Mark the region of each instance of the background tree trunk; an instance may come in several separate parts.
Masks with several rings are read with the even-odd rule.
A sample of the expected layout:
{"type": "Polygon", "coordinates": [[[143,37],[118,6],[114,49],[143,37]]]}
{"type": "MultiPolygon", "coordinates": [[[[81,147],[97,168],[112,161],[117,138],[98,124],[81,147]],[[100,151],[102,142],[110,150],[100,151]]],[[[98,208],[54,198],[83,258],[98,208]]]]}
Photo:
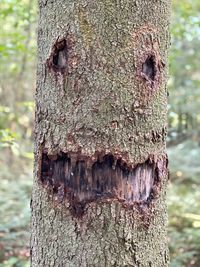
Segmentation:
{"type": "Polygon", "coordinates": [[[69,0],[46,1],[41,0],[39,4],[38,51],[38,70],[37,75],[35,139],[35,175],[32,199],[32,230],[31,247],[32,267],[57,266],[81,267],[88,266],[112,266],[163,267],[168,266],[168,249],[166,233],[167,216],[166,212],[165,195],[167,179],[167,158],[165,149],[167,96],[166,87],[166,60],[169,43],[169,27],[170,0],[159,1],[135,0],[119,1],[109,0],[101,1],[69,0]]]}

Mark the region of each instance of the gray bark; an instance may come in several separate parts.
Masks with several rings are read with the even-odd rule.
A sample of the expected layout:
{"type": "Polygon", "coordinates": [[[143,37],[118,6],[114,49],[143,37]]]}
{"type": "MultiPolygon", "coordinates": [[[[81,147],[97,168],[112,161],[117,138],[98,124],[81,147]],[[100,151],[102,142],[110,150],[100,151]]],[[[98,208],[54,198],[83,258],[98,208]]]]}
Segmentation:
{"type": "Polygon", "coordinates": [[[112,0],[98,1],[94,0],[46,1],[40,0],[39,5],[37,85],[36,96],[35,153],[34,184],[32,198],[32,212],[31,263],[32,267],[61,266],[77,267],[92,266],[105,266],[168,267],[168,250],[166,229],[167,221],[165,196],[168,172],[165,144],[166,134],[166,117],[167,103],[166,80],[167,72],[166,67],[167,53],[169,45],[169,30],[170,0],[138,0],[116,1],[112,0]]]}

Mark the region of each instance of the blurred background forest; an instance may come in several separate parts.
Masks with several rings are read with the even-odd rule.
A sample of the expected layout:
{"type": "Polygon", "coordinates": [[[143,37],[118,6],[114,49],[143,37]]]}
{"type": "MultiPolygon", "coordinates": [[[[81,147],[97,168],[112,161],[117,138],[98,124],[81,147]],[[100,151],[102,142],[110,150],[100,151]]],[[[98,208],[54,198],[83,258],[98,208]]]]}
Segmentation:
{"type": "MultiPolygon", "coordinates": [[[[0,0],[0,56],[1,60],[0,68],[0,183],[0,267],[22,267],[29,266],[29,229],[30,211],[29,207],[32,181],[33,144],[34,97],[36,65],[36,38],[37,16],[37,0],[0,0]]],[[[200,149],[200,70],[199,66],[200,58],[200,0],[174,0],[171,30],[172,36],[172,45],[169,58],[170,73],[168,85],[169,93],[169,118],[168,147],[171,177],[168,188],[169,232],[169,241],[171,256],[171,267],[200,267],[200,149]]]]}

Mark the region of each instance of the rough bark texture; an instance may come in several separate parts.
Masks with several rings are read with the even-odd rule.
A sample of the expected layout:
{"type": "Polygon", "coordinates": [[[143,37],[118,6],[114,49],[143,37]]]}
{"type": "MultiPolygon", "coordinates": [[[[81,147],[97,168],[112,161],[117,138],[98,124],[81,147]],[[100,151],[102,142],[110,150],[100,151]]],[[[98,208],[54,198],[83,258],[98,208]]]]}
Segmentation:
{"type": "Polygon", "coordinates": [[[56,0],[40,0],[39,5],[38,50],[38,70],[37,75],[35,139],[35,174],[32,201],[32,224],[31,255],[33,267],[67,266],[72,267],[96,266],[97,267],[105,266],[168,267],[168,249],[166,231],[167,220],[165,198],[167,178],[167,158],[165,149],[167,96],[166,85],[166,61],[169,42],[169,28],[170,0],[99,0],[56,0]]]}

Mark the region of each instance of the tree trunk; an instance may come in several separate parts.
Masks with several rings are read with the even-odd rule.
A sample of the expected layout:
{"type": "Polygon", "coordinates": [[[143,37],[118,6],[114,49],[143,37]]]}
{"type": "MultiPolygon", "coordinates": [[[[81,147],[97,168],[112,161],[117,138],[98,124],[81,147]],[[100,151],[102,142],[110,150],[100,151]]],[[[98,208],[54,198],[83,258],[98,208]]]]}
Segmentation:
{"type": "Polygon", "coordinates": [[[168,266],[168,249],[166,231],[167,219],[165,197],[168,173],[167,168],[167,158],[165,149],[167,96],[166,85],[166,62],[169,43],[169,27],[170,0],[156,1],[138,0],[116,1],[112,0],[98,1],[72,0],[68,1],[60,0],[41,0],[39,4],[38,51],[38,69],[37,76],[35,138],[35,175],[32,199],[32,224],[31,255],[33,267],[66,266],[72,267],[97,266],[110,266],[163,267],[168,266]]]}

